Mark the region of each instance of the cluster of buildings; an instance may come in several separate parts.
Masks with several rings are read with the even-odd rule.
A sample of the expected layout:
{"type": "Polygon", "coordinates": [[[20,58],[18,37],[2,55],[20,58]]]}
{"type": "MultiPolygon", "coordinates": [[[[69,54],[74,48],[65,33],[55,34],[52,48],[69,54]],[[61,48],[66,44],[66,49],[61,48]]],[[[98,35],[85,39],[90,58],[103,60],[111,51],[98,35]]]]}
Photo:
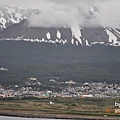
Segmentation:
{"type": "MultiPolygon", "coordinates": [[[[120,98],[120,84],[108,84],[105,82],[103,83],[99,82],[93,83],[95,82],[85,83],[77,84],[76,82],[72,81],[68,81],[60,83],[59,82],[60,86],[59,86],[60,91],[58,92],[54,90],[44,89],[45,90],[40,90],[39,88],[46,85],[44,85],[38,81],[37,80],[36,78],[31,78],[27,81],[26,81],[24,86],[15,85],[13,88],[13,86],[9,88],[5,88],[2,86],[0,86],[0,98],[8,98],[10,97],[15,98],[32,97],[42,98],[45,97],[58,97],[56,96],[63,97],[78,97],[82,98],[87,97],[104,98],[113,97],[111,98],[116,98],[116,97],[120,98]]],[[[54,84],[53,88],[54,86],[55,88],[55,80],[51,80],[48,82],[53,82],[54,84]]]]}
{"type": "Polygon", "coordinates": [[[8,69],[3,67],[2,68],[1,66],[0,71],[8,71],[8,69]]]}
{"type": "Polygon", "coordinates": [[[100,98],[104,98],[111,97],[116,98],[116,97],[120,98],[120,85],[118,84],[107,84],[106,82],[104,83],[99,82],[95,83],[91,82],[92,83],[82,83],[84,84],[79,87],[70,87],[66,88],[62,91],[62,95],[64,96],[68,96],[70,95],[72,97],[91,97],[100,98]]]}

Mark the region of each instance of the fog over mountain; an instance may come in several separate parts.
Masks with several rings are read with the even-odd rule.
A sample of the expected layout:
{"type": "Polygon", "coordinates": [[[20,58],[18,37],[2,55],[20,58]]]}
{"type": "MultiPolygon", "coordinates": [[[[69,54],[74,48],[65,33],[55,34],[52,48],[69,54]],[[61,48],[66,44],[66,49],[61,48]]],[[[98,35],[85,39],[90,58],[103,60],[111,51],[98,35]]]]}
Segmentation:
{"type": "Polygon", "coordinates": [[[10,3],[10,0],[5,1],[1,1],[1,5],[5,4],[8,5],[8,4],[15,7],[3,6],[1,6],[0,9],[0,39],[2,40],[7,39],[13,39],[17,40],[19,39],[23,40],[32,41],[54,43],[56,44],[56,42],[64,44],[66,43],[70,43],[78,45],[85,45],[90,46],[97,43],[101,44],[117,46],[120,46],[120,32],[119,27],[120,23],[119,21],[120,15],[119,13],[120,9],[120,5],[118,0],[115,1],[111,0],[107,0],[103,1],[99,0],[76,0],[72,1],[66,0],[67,1],[61,0],[39,0],[34,1],[30,0],[26,2],[27,1],[20,1],[16,0],[16,2],[13,0],[10,3]]]}
{"type": "Polygon", "coordinates": [[[95,27],[99,26],[110,27],[119,27],[120,23],[119,21],[120,17],[120,1],[118,0],[76,0],[72,1],[68,0],[29,0],[29,2],[26,0],[11,0],[4,0],[6,1],[0,0],[0,4],[3,5],[7,5],[16,7],[24,9],[31,8],[35,9],[39,9],[39,12],[33,15],[29,18],[30,24],[30,26],[49,27],[59,27],[64,26],[69,27],[74,26],[87,27],[91,26],[95,27]]]}
{"type": "Polygon", "coordinates": [[[49,5],[46,9],[42,8],[40,8],[40,12],[31,16],[29,19],[30,23],[30,26],[49,27],[54,27],[52,26],[60,27],[64,27],[62,26],[69,27],[77,27],[75,26],[84,27],[96,27],[100,26],[109,27],[119,27],[120,23],[119,18],[120,20],[120,1],[116,0],[117,1],[110,0],[106,0],[103,2],[102,2],[99,0],[94,1],[86,0],[87,1],[79,0],[80,1],[76,0],[75,1],[69,2],[70,1],[62,2],[51,2],[54,3],[49,5]]]}
{"type": "Polygon", "coordinates": [[[21,0],[21,1],[16,0],[16,1],[12,0],[12,2],[9,1],[11,0],[8,0],[4,1],[0,1],[1,2],[0,11],[0,39],[3,40],[23,40],[33,42],[40,42],[51,43],[55,44],[59,43],[64,45],[69,43],[73,45],[91,46],[95,44],[101,44],[115,46],[120,46],[120,20],[119,22],[120,16],[119,12],[120,10],[120,1],[106,0],[103,1],[99,0],[76,0],[72,1],[66,0],[67,1],[61,0],[40,0],[32,1],[34,0],[25,1],[21,0]],[[9,4],[10,6],[5,6],[9,4]]]}

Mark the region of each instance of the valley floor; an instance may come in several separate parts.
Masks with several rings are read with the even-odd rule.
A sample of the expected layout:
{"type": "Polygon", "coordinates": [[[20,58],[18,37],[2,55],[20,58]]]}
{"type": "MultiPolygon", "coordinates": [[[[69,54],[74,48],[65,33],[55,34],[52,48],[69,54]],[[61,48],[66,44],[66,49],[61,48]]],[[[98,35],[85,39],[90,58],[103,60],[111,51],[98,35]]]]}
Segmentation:
{"type": "Polygon", "coordinates": [[[114,112],[115,106],[114,108],[114,103],[115,101],[119,101],[119,99],[106,98],[106,99],[87,98],[43,98],[39,99],[23,99],[19,100],[1,99],[0,102],[0,115],[7,116],[21,117],[36,118],[50,118],[73,119],[77,119],[94,120],[119,120],[120,114],[115,114],[114,112]],[[106,109],[108,109],[108,107],[111,111],[107,113],[106,114],[106,109]]]}

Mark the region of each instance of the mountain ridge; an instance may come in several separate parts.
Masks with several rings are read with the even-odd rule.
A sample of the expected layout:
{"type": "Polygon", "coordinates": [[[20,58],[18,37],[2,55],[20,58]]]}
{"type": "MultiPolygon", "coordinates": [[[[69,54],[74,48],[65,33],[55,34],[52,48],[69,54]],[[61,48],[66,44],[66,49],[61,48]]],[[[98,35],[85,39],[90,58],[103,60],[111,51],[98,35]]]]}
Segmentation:
{"type": "Polygon", "coordinates": [[[0,22],[1,23],[0,38],[2,40],[21,40],[33,42],[41,42],[57,44],[62,44],[62,45],[66,44],[70,44],[78,46],[91,46],[95,44],[102,44],[106,46],[120,46],[120,29],[118,28],[105,28],[101,26],[102,27],[91,27],[87,28],[83,27],[84,28],[77,27],[73,27],[69,28],[63,27],[59,28],[55,27],[48,27],[50,28],[44,27],[36,27],[32,26],[32,27],[29,26],[29,22],[27,18],[33,14],[40,14],[40,11],[36,9],[30,10],[24,10],[16,8],[6,7],[2,6],[1,8],[0,6],[0,15],[1,13],[0,22]],[[2,11],[6,10],[6,12],[4,12],[2,11]],[[4,9],[4,10],[1,9],[5,8],[4,9]],[[7,19],[6,17],[7,15],[7,19]]]}

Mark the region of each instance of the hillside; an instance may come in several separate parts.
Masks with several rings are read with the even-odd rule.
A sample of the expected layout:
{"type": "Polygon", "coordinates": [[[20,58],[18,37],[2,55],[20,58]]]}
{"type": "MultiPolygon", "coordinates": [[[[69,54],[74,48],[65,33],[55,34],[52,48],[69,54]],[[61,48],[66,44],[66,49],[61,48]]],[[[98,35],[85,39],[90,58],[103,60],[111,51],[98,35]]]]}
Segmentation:
{"type": "Polygon", "coordinates": [[[15,41],[1,41],[0,44],[0,67],[4,67],[8,69],[8,71],[0,71],[0,84],[15,84],[20,83],[26,80],[27,78],[32,77],[36,77],[44,82],[48,80],[52,77],[60,77],[60,81],[65,81],[71,79],[72,79],[78,82],[87,81],[96,81],[116,83],[120,83],[120,73],[119,75],[120,67],[120,57],[119,50],[120,52],[120,47],[116,47],[108,46],[108,47],[100,45],[95,45],[91,47],[83,47],[71,45],[66,45],[64,46],[60,44],[58,45],[43,43],[39,43],[35,42],[35,43],[20,41],[19,42],[15,41]]]}

